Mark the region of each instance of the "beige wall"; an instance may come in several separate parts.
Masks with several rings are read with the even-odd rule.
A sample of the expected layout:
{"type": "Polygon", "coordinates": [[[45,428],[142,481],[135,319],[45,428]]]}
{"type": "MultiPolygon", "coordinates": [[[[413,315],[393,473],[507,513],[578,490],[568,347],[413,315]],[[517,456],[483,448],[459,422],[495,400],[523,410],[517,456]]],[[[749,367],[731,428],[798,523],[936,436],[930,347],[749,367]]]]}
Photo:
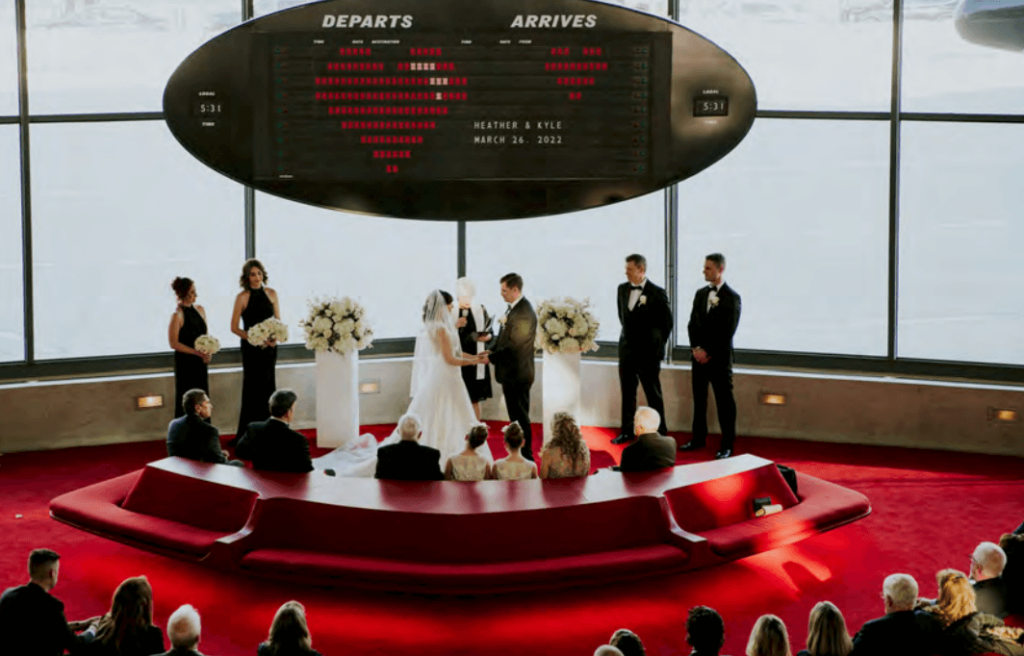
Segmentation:
{"type": "MultiPolygon", "coordinates": [[[[1024,415],[1024,387],[871,377],[835,376],[747,369],[740,369],[735,376],[739,434],[839,442],[935,448],[1024,456],[1024,422],[999,422],[989,418],[991,408],[1010,409],[1024,415]],[[759,396],[765,392],[787,394],[787,404],[781,407],[760,405],[759,396]]],[[[0,452],[28,451],[85,445],[163,439],[172,410],[173,379],[168,373],[70,381],[21,383],[0,386],[0,452]],[[162,393],[166,406],[155,410],[134,410],[136,396],[162,393]]],[[[361,361],[359,379],[380,381],[380,393],[361,395],[360,414],[362,424],[393,423],[406,407],[411,364],[409,358],[361,361]]],[[[618,426],[620,407],[616,362],[584,361],[581,420],[584,425],[618,426]]],[[[666,367],[662,374],[669,430],[688,430],[692,418],[689,366],[666,367]]],[[[239,401],[241,370],[232,368],[211,371],[211,396],[215,404],[214,423],[225,433],[234,433],[239,401]]],[[[300,398],[295,421],[297,427],[315,427],[314,365],[305,363],[278,366],[278,386],[295,389],[300,398]]],[[[540,422],[542,414],[541,359],[531,405],[533,421],[540,422]]],[[[506,419],[504,404],[495,398],[483,404],[484,419],[506,419]]],[[[713,408],[710,417],[712,433],[717,426],[713,408]]]]}

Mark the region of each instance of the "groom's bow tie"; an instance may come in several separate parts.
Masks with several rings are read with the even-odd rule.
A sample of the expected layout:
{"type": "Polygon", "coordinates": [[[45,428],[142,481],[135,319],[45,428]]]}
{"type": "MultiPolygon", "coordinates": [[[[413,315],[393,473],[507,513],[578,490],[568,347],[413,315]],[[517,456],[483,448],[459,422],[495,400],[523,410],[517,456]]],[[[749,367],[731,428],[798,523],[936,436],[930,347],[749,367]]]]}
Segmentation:
{"type": "Polygon", "coordinates": [[[631,285],[631,290],[642,290],[644,286],[640,285],[631,285]]]}
{"type": "Polygon", "coordinates": [[[718,289],[714,286],[713,285],[708,288],[709,293],[717,293],[718,291],[718,289]]]}

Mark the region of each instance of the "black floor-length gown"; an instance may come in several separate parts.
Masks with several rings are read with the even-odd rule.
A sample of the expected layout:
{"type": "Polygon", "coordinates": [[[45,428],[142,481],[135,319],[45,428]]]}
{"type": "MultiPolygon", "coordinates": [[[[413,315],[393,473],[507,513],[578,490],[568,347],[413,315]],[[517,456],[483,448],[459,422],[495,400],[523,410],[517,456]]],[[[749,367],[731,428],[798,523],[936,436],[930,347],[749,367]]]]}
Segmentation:
{"type": "MultiPolygon", "coordinates": [[[[487,364],[461,367],[461,373],[470,398],[473,403],[492,398],[490,368],[487,364]],[[477,378],[478,366],[484,366],[484,376],[481,380],[477,378]]],[[[461,347],[465,356],[470,357],[475,356],[477,352],[477,336],[491,332],[476,326],[475,316],[472,311],[464,312],[461,308],[459,317],[464,317],[467,321],[466,325],[458,330],[461,347]]],[[[483,308],[484,324],[489,324],[490,317],[483,308]]],[[[486,342],[483,349],[487,348],[486,342]]]]}
{"type": "MultiPolygon", "coordinates": [[[[174,350],[175,401],[175,418],[185,415],[182,403],[184,394],[191,389],[201,389],[209,394],[208,367],[201,356],[181,352],[174,350]]],[[[207,334],[207,324],[198,311],[192,306],[181,306],[184,318],[183,323],[178,334],[178,342],[194,349],[197,337],[207,334]]]]}
{"type": "MultiPolygon", "coordinates": [[[[241,345],[243,370],[242,397],[238,427],[233,442],[237,442],[249,423],[256,421],[263,421],[269,418],[269,398],[276,390],[275,370],[277,357],[277,347],[254,347],[243,338],[241,345]]],[[[248,303],[241,315],[245,331],[259,323],[274,316],[274,307],[264,288],[251,289],[248,303]]]]}

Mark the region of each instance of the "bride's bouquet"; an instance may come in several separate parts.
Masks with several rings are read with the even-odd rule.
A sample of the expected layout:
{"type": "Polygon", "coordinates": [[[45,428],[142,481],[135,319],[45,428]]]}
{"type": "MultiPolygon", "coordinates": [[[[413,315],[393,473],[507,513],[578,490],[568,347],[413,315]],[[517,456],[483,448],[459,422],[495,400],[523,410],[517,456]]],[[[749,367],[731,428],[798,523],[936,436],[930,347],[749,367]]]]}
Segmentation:
{"type": "Polygon", "coordinates": [[[195,349],[204,354],[209,355],[216,354],[220,349],[220,341],[215,337],[209,334],[205,334],[198,337],[195,341],[195,349]]]}
{"type": "Polygon", "coordinates": [[[272,339],[277,343],[282,343],[287,341],[288,337],[288,330],[286,325],[278,319],[271,317],[249,328],[247,333],[248,337],[248,341],[251,345],[259,347],[265,345],[272,339]]]}
{"type": "Polygon", "coordinates": [[[581,301],[566,297],[561,299],[542,300],[537,309],[538,321],[537,346],[551,353],[569,353],[593,351],[598,349],[596,338],[600,324],[589,310],[589,298],[581,301]]]}
{"type": "Polygon", "coordinates": [[[364,318],[365,311],[362,306],[348,297],[338,298],[315,298],[309,301],[309,313],[306,319],[300,324],[304,330],[306,339],[306,349],[318,352],[334,352],[344,355],[354,350],[361,350],[372,346],[372,330],[364,318]]]}

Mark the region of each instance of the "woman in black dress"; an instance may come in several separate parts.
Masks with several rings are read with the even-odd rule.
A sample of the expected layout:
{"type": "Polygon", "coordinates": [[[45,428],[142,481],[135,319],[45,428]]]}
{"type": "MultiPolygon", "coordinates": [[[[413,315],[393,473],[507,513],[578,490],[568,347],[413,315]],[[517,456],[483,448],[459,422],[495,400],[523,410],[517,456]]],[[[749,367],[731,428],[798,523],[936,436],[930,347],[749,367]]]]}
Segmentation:
{"type": "MultiPolygon", "coordinates": [[[[483,306],[472,301],[475,295],[475,286],[470,279],[463,277],[457,281],[457,291],[459,305],[458,316],[456,323],[464,356],[472,357],[486,349],[485,343],[492,339],[491,325],[492,319],[483,306]]],[[[490,365],[480,364],[475,366],[462,367],[461,371],[477,420],[481,415],[480,402],[492,397],[490,365]]]]}
{"type": "Polygon", "coordinates": [[[260,346],[253,346],[248,341],[248,329],[261,322],[272,317],[280,319],[278,296],[274,290],[264,285],[268,278],[265,267],[259,260],[249,259],[243,266],[240,284],[243,289],[236,298],[231,325],[232,332],[241,338],[243,373],[241,409],[236,434],[228,445],[235,446],[250,422],[266,420],[269,416],[269,398],[276,390],[275,370],[277,357],[276,341],[271,340],[260,346]]]}
{"type": "Polygon", "coordinates": [[[77,653],[89,656],[149,656],[164,653],[164,639],[162,630],[153,624],[153,596],[152,589],[146,577],[128,578],[120,584],[114,594],[110,611],[92,624],[83,635],[84,644],[77,653]]]}
{"type": "Polygon", "coordinates": [[[201,389],[209,393],[208,366],[211,356],[194,349],[197,338],[208,333],[204,307],[195,304],[196,292],[194,281],[185,277],[176,277],[171,286],[178,298],[178,308],[171,317],[168,336],[170,345],[174,352],[175,398],[175,418],[185,415],[182,403],[183,395],[190,389],[201,389]]]}

